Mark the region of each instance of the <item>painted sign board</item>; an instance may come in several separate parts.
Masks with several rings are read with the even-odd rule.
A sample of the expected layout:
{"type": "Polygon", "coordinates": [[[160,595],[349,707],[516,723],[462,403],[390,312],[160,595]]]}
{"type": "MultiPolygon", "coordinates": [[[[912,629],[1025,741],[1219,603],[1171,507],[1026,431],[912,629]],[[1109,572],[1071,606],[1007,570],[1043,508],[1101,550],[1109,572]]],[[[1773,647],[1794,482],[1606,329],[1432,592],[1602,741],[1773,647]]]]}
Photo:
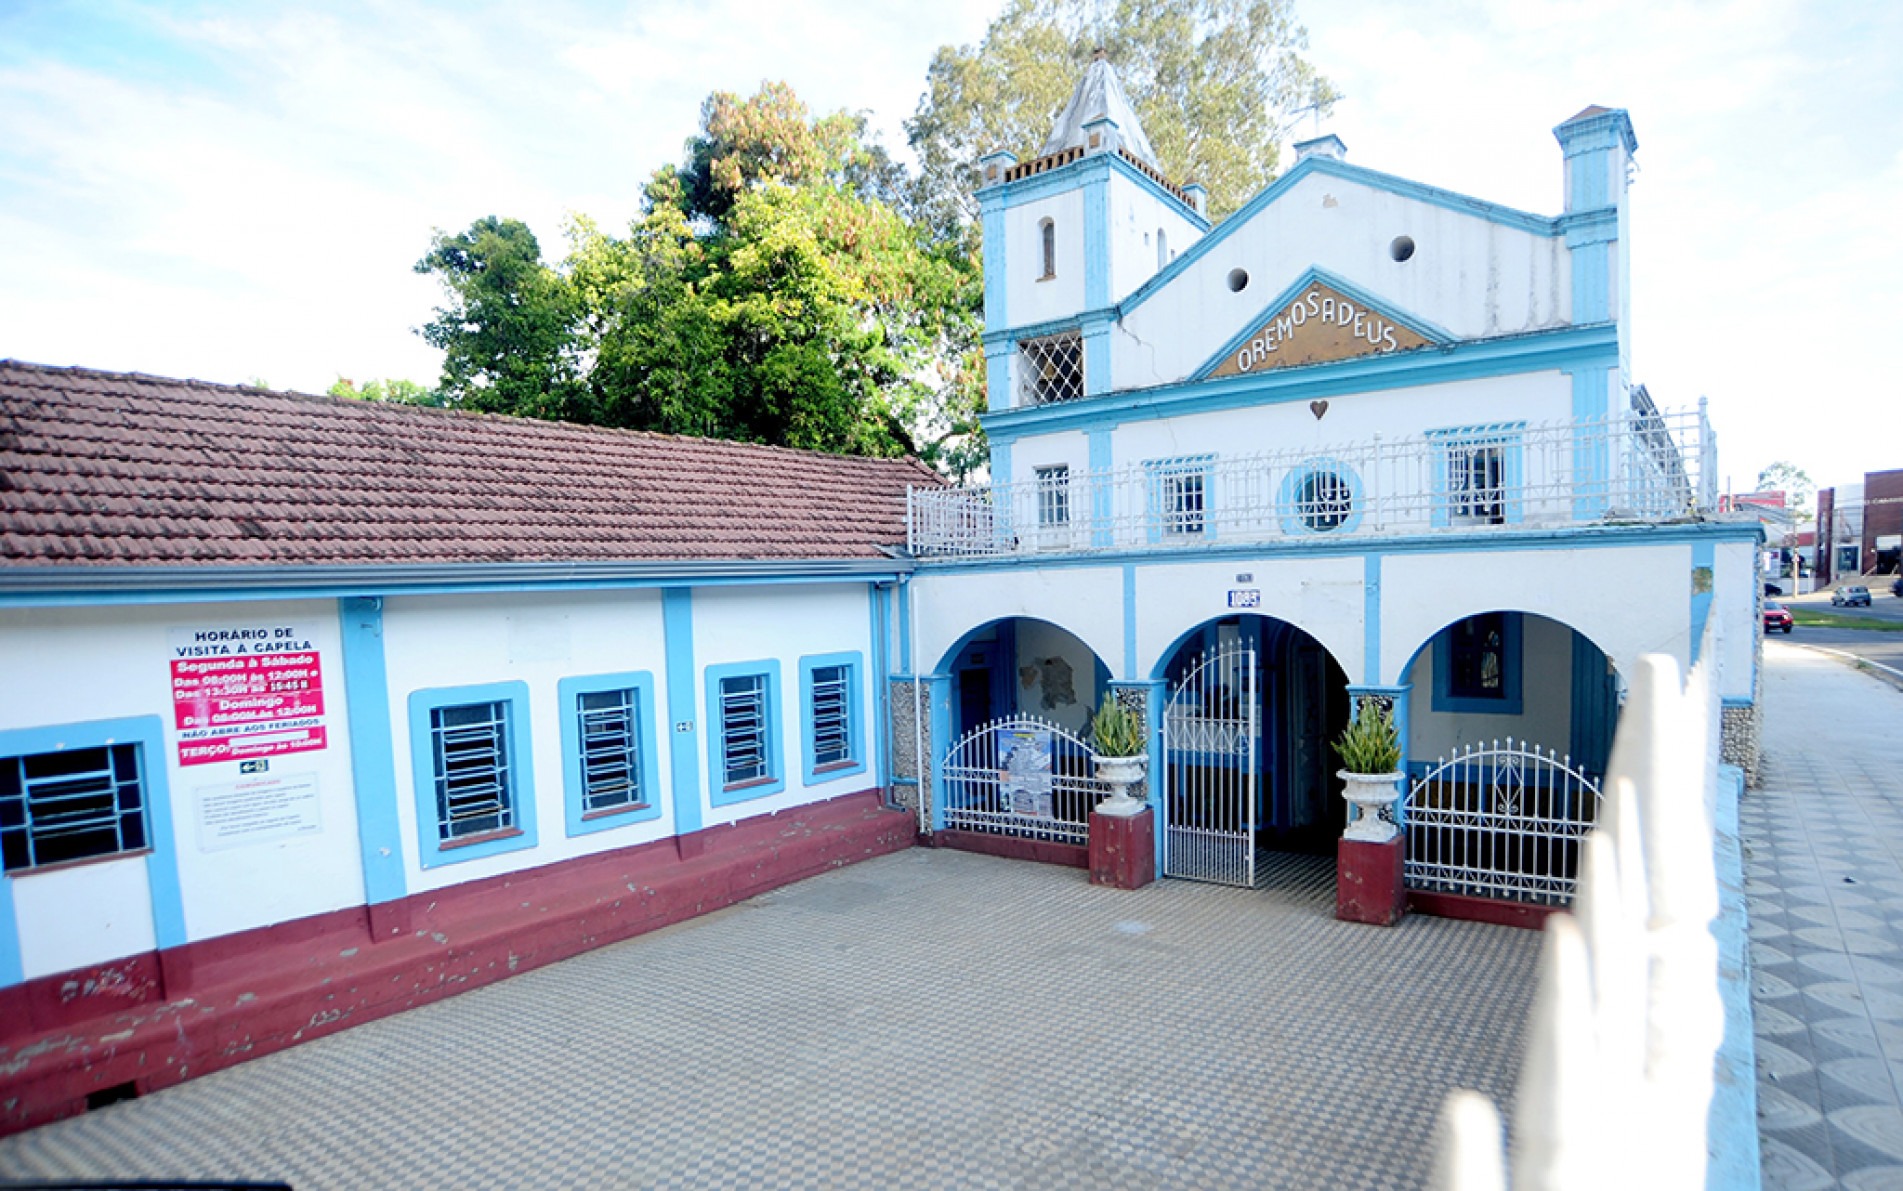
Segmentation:
{"type": "Polygon", "coordinates": [[[179,765],[184,766],[248,760],[326,748],[327,740],[321,658],[309,625],[263,623],[169,630],[170,676],[179,765]]]}
{"type": "Polygon", "coordinates": [[[1310,283],[1293,299],[1261,320],[1239,347],[1228,355],[1210,374],[1211,378],[1258,373],[1278,368],[1336,361],[1432,346],[1431,340],[1318,280],[1310,283]]]}
{"type": "Polygon", "coordinates": [[[283,777],[255,776],[234,783],[202,787],[196,791],[197,827],[200,850],[207,852],[322,832],[317,775],[304,774],[283,777]]]}
{"type": "Polygon", "coordinates": [[[1261,594],[1259,589],[1229,589],[1228,594],[1228,608],[1255,608],[1261,606],[1261,594]]]}
{"type": "Polygon", "coordinates": [[[1042,819],[1053,819],[1052,738],[1050,731],[1041,729],[1001,729],[997,744],[1002,761],[1000,780],[1004,799],[1013,814],[1042,819]]]}

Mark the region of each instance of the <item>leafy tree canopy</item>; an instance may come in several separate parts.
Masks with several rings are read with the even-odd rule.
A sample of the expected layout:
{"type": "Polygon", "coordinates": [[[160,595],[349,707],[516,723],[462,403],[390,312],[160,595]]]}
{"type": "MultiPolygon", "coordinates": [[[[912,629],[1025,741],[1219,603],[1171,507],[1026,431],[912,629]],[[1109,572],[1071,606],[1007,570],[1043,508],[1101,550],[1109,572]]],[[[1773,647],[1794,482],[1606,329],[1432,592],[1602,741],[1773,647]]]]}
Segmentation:
{"type": "Polygon", "coordinates": [[[1809,503],[1816,490],[1816,485],[1806,471],[1787,461],[1774,461],[1759,472],[1755,482],[1755,491],[1783,491],[1787,493],[1788,507],[1799,520],[1808,520],[1813,516],[1809,503]]]}
{"type": "Polygon", "coordinates": [[[426,406],[439,406],[445,403],[440,394],[412,381],[401,379],[381,380],[373,379],[359,386],[351,379],[341,377],[325,391],[329,396],[380,402],[426,406]]]}
{"type": "Polygon", "coordinates": [[[1292,19],[1293,0],[1121,0],[1107,7],[1098,0],[1011,0],[978,46],[941,47],[928,70],[928,89],[906,130],[922,167],[916,193],[920,213],[941,229],[974,220],[973,180],[978,157],[1003,148],[1026,160],[1036,155],[1097,48],[1105,49],[1134,105],[1166,175],[1178,182],[1194,180],[1208,188],[1211,217],[1221,218],[1263,188],[1277,173],[1278,143],[1302,112],[1330,109],[1338,94],[1305,58],[1306,31],[1292,19]]]}

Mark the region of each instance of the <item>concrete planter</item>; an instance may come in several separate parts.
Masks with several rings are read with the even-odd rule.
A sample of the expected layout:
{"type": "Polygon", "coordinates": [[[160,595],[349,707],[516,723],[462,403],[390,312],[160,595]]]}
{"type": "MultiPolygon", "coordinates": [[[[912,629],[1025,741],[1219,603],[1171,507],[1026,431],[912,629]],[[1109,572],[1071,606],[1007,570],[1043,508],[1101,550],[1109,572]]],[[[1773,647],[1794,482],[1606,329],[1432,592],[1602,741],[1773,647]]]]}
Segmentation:
{"type": "Polygon", "coordinates": [[[1115,817],[1127,817],[1136,815],[1146,809],[1146,804],[1130,795],[1129,788],[1143,778],[1147,759],[1143,754],[1125,757],[1097,757],[1096,762],[1097,778],[1110,788],[1110,795],[1094,808],[1095,813],[1115,817]]]}
{"type": "Polygon", "coordinates": [[[1342,770],[1337,773],[1344,783],[1343,797],[1356,809],[1356,816],[1344,832],[1342,839],[1382,844],[1400,834],[1394,823],[1381,817],[1382,810],[1393,805],[1400,796],[1399,783],[1405,779],[1405,773],[1398,771],[1380,774],[1365,774],[1342,770]]]}

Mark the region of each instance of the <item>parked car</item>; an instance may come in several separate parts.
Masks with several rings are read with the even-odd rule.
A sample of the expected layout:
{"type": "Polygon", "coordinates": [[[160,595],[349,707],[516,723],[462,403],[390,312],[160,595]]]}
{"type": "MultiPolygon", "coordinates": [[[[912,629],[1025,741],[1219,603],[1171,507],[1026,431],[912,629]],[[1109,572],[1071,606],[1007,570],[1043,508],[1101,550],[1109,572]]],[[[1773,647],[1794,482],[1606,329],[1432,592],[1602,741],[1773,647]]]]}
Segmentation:
{"type": "Polygon", "coordinates": [[[1899,598],[1903,598],[1903,577],[1893,581],[1892,588],[1893,595],[1899,598]]]}
{"type": "Polygon", "coordinates": [[[1867,587],[1856,585],[1838,587],[1832,594],[1831,600],[1832,606],[1849,607],[1860,606],[1868,608],[1871,604],[1871,596],[1867,587]]]}
{"type": "Polygon", "coordinates": [[[1781,604],[1767,600],[1763,606],[1763,626],[1766,633],[1781,631],[1787,635],[1792,632],[1794,625],[1791,613],[1781,604]]]}

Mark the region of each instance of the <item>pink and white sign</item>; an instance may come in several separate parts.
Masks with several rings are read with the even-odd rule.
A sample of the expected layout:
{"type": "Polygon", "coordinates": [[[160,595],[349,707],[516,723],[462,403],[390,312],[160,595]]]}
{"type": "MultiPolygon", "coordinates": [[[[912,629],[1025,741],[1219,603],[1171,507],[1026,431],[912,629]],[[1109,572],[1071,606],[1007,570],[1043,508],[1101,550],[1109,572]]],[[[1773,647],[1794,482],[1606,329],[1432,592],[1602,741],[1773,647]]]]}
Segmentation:
{"type": "Polygon", "coordinates": [[[266,623],[261,625],[170,630],[170,673],[179,763],[183,766],[260,758],[322,749],[327,746],[321,658],[306,627],[266,623]]]}

